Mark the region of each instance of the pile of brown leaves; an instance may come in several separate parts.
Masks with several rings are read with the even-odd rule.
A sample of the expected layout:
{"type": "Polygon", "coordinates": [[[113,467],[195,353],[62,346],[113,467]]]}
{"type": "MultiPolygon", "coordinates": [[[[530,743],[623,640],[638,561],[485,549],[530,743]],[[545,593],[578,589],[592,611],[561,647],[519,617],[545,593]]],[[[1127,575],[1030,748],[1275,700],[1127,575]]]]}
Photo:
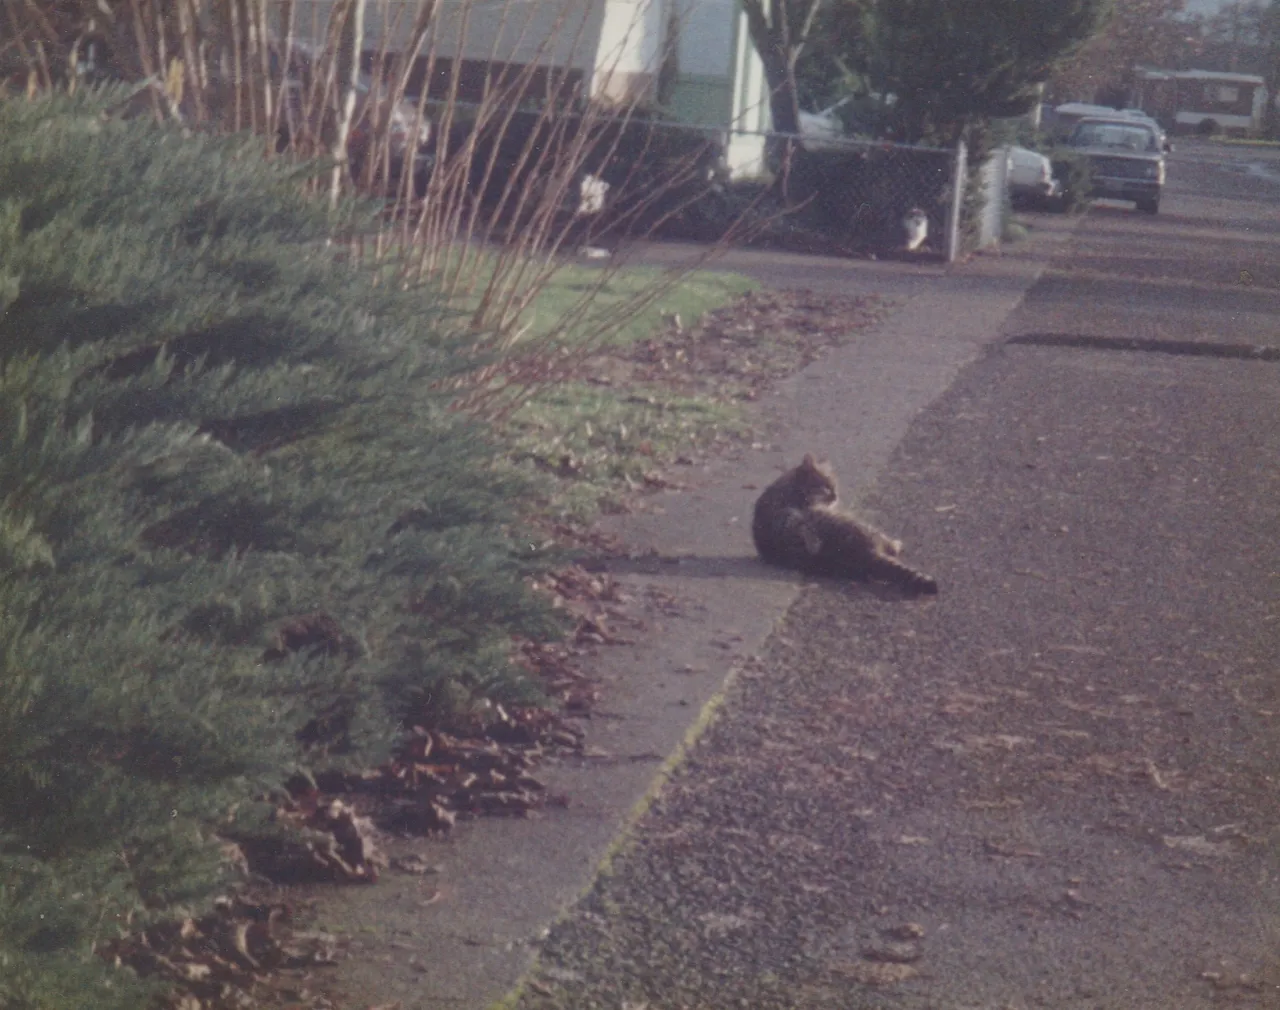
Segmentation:
{"type": "Polygon", "coordinates": [[[332,771],[311,778],[297,775],[274,810],[274,822],[283,830],[267,835],[246,835],[235,840],[248,870],[278,883],[318,882],[374,883],[387,863],[378,846],[379,830],[412,835],[441,835],[450,831],[459,817],[524,816],[544,805],[565,805],[566,799],[552,795],[533,773],[547,752],[580,752],[583,748],[583,734],[548,709],[531,707],[508,710],[495,705],[495,715],[482,732],[469,737],[416,727],[396,755],[379,767],[356,774],[332,771]]]}
{"type": "Polygon", "coordinates": [[[548,795],[545,784],[531,773],[545,752],[552,747],[581,750],[582,734],[559,726],[545,709],[520,709],[509,713],[499,707],[500,720],[492,725],[489,739],[467,738],[416,728],[408,746],[369,783],[379,799],[376,819],[380,825],[405,833],[428,834],[447,832],[459,816],[525,816],[540,805],[565,802],[548,795]],[[501,742],[493,737],[505,735],[509,742],[501,742]]]}
{"type": "MultiPolygon", "coordinates": [[[[325,773],[315,779],[296,777],[273,813],[279,832],[241,837],[226,846],[230,858],[245,870],[278,884],[308,882],[375,883],[388,863],[379,846],[381,831],[422,835],[448,833],[459,816],[525,816],[538,807],[567,805],[566,798],[554,795],[532,772],[549,749],[582,751],[582,734],[546,708],[497,709],[483,736],[466,737],[416,728],[394,759],[361,774],[325,773]]],[[[145,976],[160,978],[174,986],[168,1004],[173,1010],[222,1010],[307,1000],[306,969],[334,962],[335,940],[324,934],[295,932],[285,928],[291,910],[283,903],[255,903],[239,898],[222,898],[211,916],[155,926],[117,940],[101,953],[145,976]]]]}
{"type": "Polygon", "coordinates": [[[290,784],[288,796],[277,803],[273,818],[280,831],[267,834],[247,834],[236,837],[235,844],[245,869],[275,882],[322,881],[375,883],[385,862],[378,851],[373,820],[359,812],[353,802],[324,793],[309,779],[298,776],[290,784]]]}
{"type": "Polygon", "coordinates": [[[629,644],[634,641],[626,633],[644,630],[645,624],[629,609],[630,598],[611,575],[601,572],[590,572],[580,565],[572,565],[544,575],[534,581],[535,589],[550,595],[554,606],[573,616],[572,629],[565,639],[554,641],[524,641],[520,643],[521,661],[539,676],[545,691],[560,704],[562,713],[576,716],[588,714],[599,695],[595,682],[582,672],[581,659],[594,653],[599,646],[629,644]]]}
{"type": "MultiPolygon", "coordinates": [[[[474,725],[452,733],[415,727],[397,754],[381,766],[358,773],[326,772],[313,778],[297,775],[277,801],[273,817],[279,832],[241,836],[225,846],[229,860],[245,871],[278,884],[306,882],[374,883],[388,864],[378,845],[380,832],[435,835],[449,832],[459,817],[526,816],[538,807],[566,805],[534,773],[546,753],[582,752],[583,734],[571,717],[588,715],[599,694],[595,684],[581,669],[579,660],[601,646],[629,641],[620,630],[642,625],[627,613],[628,598],[613,577],[572,564],[535,579],[535,588],[552,596],[555,605],[574,617],[569,635],[562,641],[519,643],[519,659],[537,674],[558,708],[493,706],[474,725]]],[[[176,1010],[199,1010],[297,1002],[307,998],[304,975],[308,969],[334,961],[333,938],[288,930],[289,907],[228,897],[219,900],[211,916],[155,926],[117,940],[103,950],[104,955],[146,976],[159,977],[173,985],[169,1006],[176,1010]]],[[[264,661],[309,648],[342,653],[348,638],[331,616],[317,612],[285,622],[264,661]]],[[[599,556],[623,553],[618,543],[587,532],[566,530],[556,538],[586,547],[599,556]]]]}
{"type": "Polygon", "coordinates": [[[200,1010],[209,1006],[230,1007],[250,1005],[249,993],[292,1001],[308,999],[307,980],[313,967],[334,963],[335,938],[326,934],[300,931],[291,928],[292,909],[285,903],[256,903],[236,898],[221,898],[210,915],[155,925],[106,945],[98,952],[108,959],[148,977],[158,977],[175,985],[167,1004],[173,1010],[200,1010]]]}
{"type": "MultiPolygon", "coordinates": [[[[276,881],[327,880],[345,882],[375,882],[380,865],[374,842],[374,827],[416,834],[447,833],[459,816],[524,815],[549,801],[544,784],[531,773],[546,752],[581,752],[583,733],[571,720],[588,715],[600,695],[595,681],[583,672],[580,660],[601,646],[630,643],[623,630],[643,629],[644,623],[630,612],[630,599],[613,576],[572,564],[536,577],[532,585],[572,618],[570,633],[562,640],[517,642],[519,660],[537,676],[555,707],[491,705],[468,725],[446,730],[415,727],[397,754],[382,766],[359,773],[326,772],[313,779],[300,776],[289,784],[289,794],[276,808],[275,819],[284,830],[267,838],[236,838],[250,870],[276,881]]],[[[281,629],[272,659],[304,647],[338,650],[345,637],[329,615],[313,614],[289,622],[281,629]]],[[[620,553],[617,543],[595,542],[598,553],[620,553]]]]}

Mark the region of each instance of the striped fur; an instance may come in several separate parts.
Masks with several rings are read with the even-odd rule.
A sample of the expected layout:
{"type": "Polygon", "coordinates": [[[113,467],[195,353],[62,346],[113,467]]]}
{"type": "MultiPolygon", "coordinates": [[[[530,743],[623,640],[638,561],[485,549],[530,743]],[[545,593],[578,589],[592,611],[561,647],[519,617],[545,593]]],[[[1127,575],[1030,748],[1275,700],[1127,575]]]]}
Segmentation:
{"type": "Polygon", "coordinates": [[[752,530],[756,548],[765,562],[815,575],[886,582],[911,593],[935,594],[939,591],[936,580],[899,560],[902,544],[838,509],[838,494],[833,471],[807,453],[800,465],[783,474],[761,494],[755,505],[752,530]]]}

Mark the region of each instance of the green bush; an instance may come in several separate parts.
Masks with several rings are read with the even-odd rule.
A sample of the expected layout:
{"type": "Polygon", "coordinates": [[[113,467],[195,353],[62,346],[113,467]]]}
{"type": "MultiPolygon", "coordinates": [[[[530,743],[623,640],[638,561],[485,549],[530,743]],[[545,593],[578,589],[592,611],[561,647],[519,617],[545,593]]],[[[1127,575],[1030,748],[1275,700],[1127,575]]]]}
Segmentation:
{"type": "Polygon", "coordinates": [[[1079,152],[1066,148],[1057,148],[1050,154],[1053,176],[1061,183],[1061,193],[1059,200],[1061,208],[1068,213],[1080,213],[1089,207],[1092,184],[1090,164],[1088,158],[1079,152]]]}
{"type": "Polygon", "coordinates": [[[246,803],[300,765],[377,757],[407,713],[418,719],[482,695],[519,699],[534,694],[508,662],[510,635],[551,631],[551,615],[522,582],[541,552],[514,532],[508,503],[532,490],[504,464],[484,430],[448,409],[437,389],[469,361],[441,324],[443,309],[432,293],[341,264],[325,238],[370,224],[370,210],[350,204],[330,213],[303,195],[295,170],[265,162],[252,140],[183,136],[170,128],[104,116],[106,95],[31,101],[0,98],[0,619],[0,1006],[18,1008],[138,1007],[139,992],[91,955],[94,948],[123,929],[200,904],[222,883],[216,833],[246,803]],[[280,628],[292,618],[319,613],[341,629],[340,640],[282,649],[280,628]]]}

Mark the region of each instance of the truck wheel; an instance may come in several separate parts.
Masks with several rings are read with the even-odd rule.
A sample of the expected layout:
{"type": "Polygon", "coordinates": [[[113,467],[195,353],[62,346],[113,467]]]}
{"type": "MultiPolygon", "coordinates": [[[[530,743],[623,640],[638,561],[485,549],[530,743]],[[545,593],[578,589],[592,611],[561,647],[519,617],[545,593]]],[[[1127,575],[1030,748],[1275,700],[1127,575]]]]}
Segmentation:
{"type": "Polygon", "coordinates": [[[1149,214],[1154,214],[1158,213],[1159,205],[1159,197],[1153,197],[1136,201],[1136,206],[1138,210],[1149,214]]]}

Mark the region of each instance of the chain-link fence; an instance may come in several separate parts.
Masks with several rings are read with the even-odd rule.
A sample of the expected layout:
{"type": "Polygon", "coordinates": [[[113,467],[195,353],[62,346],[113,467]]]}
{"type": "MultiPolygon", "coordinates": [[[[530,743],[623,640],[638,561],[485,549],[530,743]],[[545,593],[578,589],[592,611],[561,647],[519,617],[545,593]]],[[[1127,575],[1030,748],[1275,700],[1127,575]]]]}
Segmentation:
{"type": "Polygon", "coordinates": [[[811,201],[815,222],[853,249],[883,253],[935,254],[952,260],[956,254],[956,183],[959,165],[956,151],[940,148],[879,142],[822,140],[819,145],[801,146],[793,171],[792,192],[797,197],[811,201]]]}
{"type": "MultiPolygon", "coordinates": [[[[739,130],[632,115],[556,113],[546,120],[534,110],[503,118],[501,145],[512,157],[498,157],[489,171],[489,148],[481,142],[473,156],[489,184],[503,187],[513,174],[542,172],[555,145],[528,141],[525,119],[542,131],[552,124],[581,120],[590,134],[577,158],[580,181],[566,192],[566,204],[577,215],[600,216],[603,231],[641,233],[697,240],[716,240],[733,227],[748,202],[763,216],[771,214],[789,236],[805,231],[829,239],[831,248],[877,255],[943,259],[951,263],[965,253],[999,244],[1006,224],[1009,149],[999,148],[975,168],[963,143],[947,148],[840,137],[739,130]],[[786,165],[786,207],[759,200],[726,199],[726,189],[757,190],[782,170],[786,165]]],[[[755,234],[768,243],[770,228],[737,228],[737,235],[755,234]]],[[[453,109],[474,112],[477,103],[453,100],[453,109]]],[[[441,102],[427,102],[427,117],[441,115],[441,102]]],[[[576,128],[558,131],[575,137],[576,128]]]]}
{"type": "Polygon", "coordinates": [[[963,254],[1000,244],[1008,215],[1009,148],[993,150],[983,162],[975,166],[963,141],[955,149],[828,136],[770,133],[758,135],[769,145],[790,141],[795,148],[787,194],[802,207],[800,219],[838,239],[842,247],[871,253],[934,256],[953,262],[963,254]]]}
{"type": "MultiPolygon", "coordinates": [[[[726,175],[748,189],[752,178],[775,177],[784,171],[788,211],[783,218],[787,228],[805,230],[829,239],[831,246],[851,252],[953,260],[973,244],[962,235],[962,209],[966,177],[964,147],[954,149],[827,136],[729,130],[704,125],[665,123],[662,128],[719,137],[726,175]]],[[[990,186],[1003,187],[1005,178],[999,173],[990,186]]],[[[1002,197],[990,200],[993,205],[1002,205],[1002,197]]]]}

